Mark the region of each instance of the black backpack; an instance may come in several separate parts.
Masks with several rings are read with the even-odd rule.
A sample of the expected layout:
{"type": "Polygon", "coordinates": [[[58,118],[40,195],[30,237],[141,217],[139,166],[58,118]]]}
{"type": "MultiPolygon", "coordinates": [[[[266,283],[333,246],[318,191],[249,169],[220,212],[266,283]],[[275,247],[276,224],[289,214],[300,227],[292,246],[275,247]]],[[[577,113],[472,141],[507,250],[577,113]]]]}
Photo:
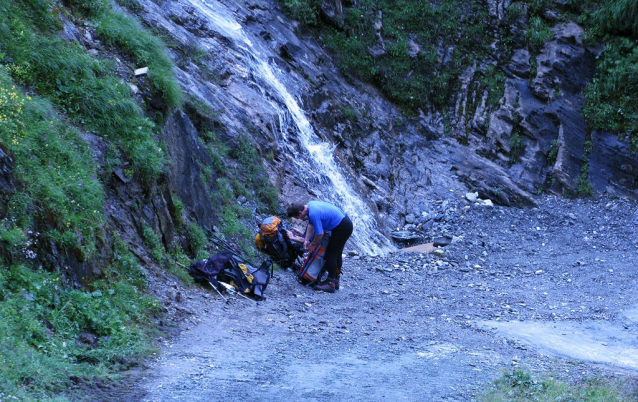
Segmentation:
{"type": "Polygon", "coordinates": [[[297,242],[291,241],[283,227],[279,218],[274,215],[263,220],[259,227],[259,231],[255,238],[256,245],[259,250],[269,255],[274,262],[282,268],[288,268],[293,266],[299,256],[303,256],[304,252],[303,245],[297,242]]]}
{"type": "Polygon", "coordinates": [[[224,290],[224,287],[218,283],[223,282],[234,287],[240,293],[252,297],[257,300],[263,299],[263,294],[267,287],[271,276],[269,271],[272,264],[269,260],[265,261],[257,268],[244,262],[233,253],[226,251],[214,255],[205,260],[198,261],[190,265],[187,269],[192,277],[196,280],[209,283],[220,291],[224,290]]]}

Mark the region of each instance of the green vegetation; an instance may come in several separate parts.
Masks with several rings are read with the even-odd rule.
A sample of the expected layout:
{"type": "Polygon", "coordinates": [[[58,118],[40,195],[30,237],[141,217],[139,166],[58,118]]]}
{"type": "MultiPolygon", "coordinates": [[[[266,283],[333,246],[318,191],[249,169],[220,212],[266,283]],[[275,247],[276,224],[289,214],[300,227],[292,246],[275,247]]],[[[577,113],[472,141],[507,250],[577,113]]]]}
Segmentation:
{"type": "MultiPolygon", "coordinates": [[[[593,16],[595,23],[599,26],[602,31],[623,36],[629,36],[638,37],[638,3],[634,0],[609,0],[603,2],[600,8],[596,10],[593,16]]],[[[590,3],[586,1],[583,3],[590,3]]]]}
{"type": "Polygon", "coordinates": [[[558,156],[559,148],[558,140],[553,140],[550,146],[547,156],[547,161],[546,165],[549,169],[549,171],[546,175],[545,182],[538,190],[538,194],[544,193],[546,189],[551,187],[555,179],[552,174],[551,169],[555,164],[557,160],[558,156]]]}
{"type": "Polygon", "coordinates": [[[590,1],[573,2],[573,7],[579,14],[578,21],[586,27],[589,44],[604,43],[604,49],[598,57],[598,63],[596,75],[585,91],[586,104],[583,113],[591,128],[618,133],[622,140],[629,139],[632,151],[638,151],[638,70],[638,3],[633,0],[626,0],[590,1]]]}
{"type": "MultiPolygon", "coordinates": [[[[47,0],[0,1],[0,148],[6,155],[13,187],[0,195],[0,400],[62,400],[68,390],[86,383],[108,380],[113,374],[152,352],[151,339],[156,338],[155,321],[161,313],[160,305],[148,295],[146,273],[117,233],[107,235],[106,199],[102,178],[109,178],[115,168],[122,168],[128,178],[136,177],[150,189],[164,170],[166,159],[162,144],[157,141],[162,114],[181,104],[181,93],[162,43],[144,31],[134,20],[113,11],[108,0],[71,0],[64,3],[71,9],[63,9],[61,4],[47,0]],[[127,55],[134,65],[149,66],[149,75],[138,83],[150,97],[161,99],[166,106],[154,121],[144,116],[149,111],[136,103],[125,80],[134,78],[117,76],[116,62],[109,52],[127,55]],[[74,22],[93,28],[108,49],[95,58],[78,44],[60,38],[61,13],[74,22]],[[88,266],[104,257],[103,251],[112,252],[110,260],[99,266],[101,273],[96,280],[66,277],[67,269],[62,266],[65,254],[88,266]],[[98,169],[88,137],[98,137],[105,147],[103,168],[98,169]],[[64,286],[74,280],[81,281],[82,289],[64,286]]],[[[149,227],[143,235],[157,261],[165,258],[160,242],[149,227]]]]}
{"type": "Polygon", "coordinates": [[[313,26],[317,26],[319,23],[319,12],[321,4],[321,0],[286,0],[284,3],[284,7],[291,17],[306,25],[313,26]]]}
{"type": "Polygon", "coordinates": [[[240,137],[238,144],[231,148],[219,138],[218,133],[208,132],[199,140],[206,146],[212,161],[212,167],[219,178],[216,184],[217,193],[213,195],[215,202],[224,205],[234,204],[240,195],[257,201],[259,209],[273,211],[277,206],[277,192],[271,185],[262,164],[262,157],[257,149],[248,136],[240,137]]]}
{"type": "MultiPolygon", "coordinates": [[[[153,85],[153,91],[160,96],[166,108],[170,110],[181,105],[183,97],[180,87],[174,77],[172,64],[165,50],[166,46],[158,38],[143,30],[137,21],[123,14],[108,10],[102,13],[95,21],[97,26],[96,31],[99,37],[109,44],[113,45],[131,56],[134,60],[138,67],[149,67],[148,75],[153,85]]],[[[202,49],[188,49],[192,57],[201,57],[202,49]]]]}
{"type": "Polygon", "coordinates": [[[539,52],[543,45],[553,39],[553,34],[549,26],[540,16],[535,15],[530,18],[529,24],[529,28],[527,32],[527,40],[530,47],[534,52],[539,52]]]}
{"type": "MultiPolygon", "coordinates": [[[[144,117],[144,113],[131,97],[130,89],[115,74],[113,61],[92,57],[81,47],[57,37],[56,32],[61,27],[48,1],[34,0],[18,3],[6,0],[0,0],[0,12],[7,17],[0,26],[0,58],[16,82],[33,88],[41,95],[46,97],[76,123],[118,145],[132,163],[142,179],[152,180],[164,170],[165,158],[161,145],[155,140],[158,129],[154,122],[144,117]]],[[[110,10],[108,1],[71,1],[79,11],[92,18],[97,27],[96,32],[106,43],[119,46],[133,57],[134,61],[142,66],[148,66],[153,91],[164,100],[168,108],[179,106],[181,99],[181,91],[173,76],[172,65],[166,54],[163,44],[148,34],[131,18],[110,10]]]]}
{"type": "Polygon", "coordinates": [[[518,130],[513,130],[513,134],[511,136],[509,140],[510,151],[509,155],[509,159],[510,163],[515,163],[519,161],[524,151],[524,140],[522,135],[518,133],[518,130]]]}
{"type": "Polygon", "coordinates": [[[123,243],[115,242],[115,257],[110,265],[105,268],[104,278],[92,284],[90,290],[83,291],[62,286],[59,273],[51,273],[22,264],[14,264],[0,268],[0,387],[2,400],[49,400],[52,396],[62,394],[78,382],[89,382],[99,378],[108,378],[114,370],[127,367],[137,358],[152,353],[150,340],[154,333],[151,320],[159,314],[160,307],[156,301],[142,293],[145,282],[143,272],[132,255],[123,243]]]}
{"type": "MultiPolygon", "coordinates": [[[[316,0],[280,0],[291,17],[298,19],[305,28],[316,34],[333,54],[341,71],[346,75],[375,85],[391,100],[401,107],[406,116],[415,116],[418,110],[439,109],[445,117],[460,87],[459,77],[476,63],[478,67],[468,89],[468,102],[463,109],[467,116],[472,116],[486,92],[488,111],[496,108],[503,94],[505,77],[500,67],[508,62],[515,47],[525,45],[530,52],[531,80],[537,74],[537,56],[547,42],[553,39],[552,27],[557,23],[555,18],[548,18],[548,9],[562,22],[575,21],[586,28],[586,44],[593,46],[603,45],[604,49],[599,55],[595,77],[584,91],[585,99],[584,116],[591,130],[602,130],[618,133],[621,140],[627,139],[633,151],[638,151],[638,5],[635,0],[593,0],[558,2],[547,0],[524,0],[512,3],[506,8],[505,23],[496,28],[500,40],[494,38],[495,31],[485,25],[490,19],[485,2],[456,0],[430,1],[393,0],[344,2],[343,18],[327,22],[319,18],[320,1],[316,0]],[[489,46],[494,44],[499,47],[496,52],[489,46]]],[[[510,140],[510,163],[517,161],[522,151],[522,138],[514,132],[510,140]]],[[[578,194],[586,195],[592,192],[588,179],[588,162],[584,161],[578,194]]],[[[452,123],[444,120],[445,136],[451,131],[452,123]]],[[[467,142],[467,135],[458,132],[459,142],[467,142]]],[[[552,98],[560,97],[559,89],[555,88],[552,98]]]]}
{"type": "Polygon", "coordinates": [[[333,51],[343,72],[350,76],[375,84],[391,99],[404,108],[406,114],[413,114],[420,108],[425,109],[430,106],[444,106],[456,89],[458,73],[473,63],[474,58],[487,51],[489,43],[486,30],[487,12],[478,1],[445,1],[436,6],[427,1],[388,0],[380,1],[366,1],[345,4],[343,23],[338,28],[322,23],[318,16],[320,2],[313,0],[283,0],[284,7],[292,17],[312,28],[320,29],[326,46],[333,51]],[[382,43],[378,37],[373,25],[382,12],[382,43]],[[369,50],[375,48],[386,49],[374,58],[369,50]],[[440,55],[436,49],[449,49],[448,53],[440,55]]]}
{"type": "MultiPolygon", "coordinates": [[[[156,338],[156,322],[162,310],[146,288],[147,274],[120,236],[108,229],[105,183],[117,170],[118,176],[138,181],[147,195],[155,193],[168,161],[160,136],[160,127],[173,109],[183,106],[182,94],[163,42],[145,30],[136,20],[113,9],[110,0],[24,1],[0,0],[0,123],[0,151],[8,156],[2,161],[10,171],[11,188],[0,195],[0,389],[0,400],[64,400],[66,395],[73,400],[72,389],[113,378],[117,373],[153,351],[151,339],[156,338]],[[78,43],[61,37],[61,16],[95,35],[101,45],[97,52],[89,52],[78,43]],[[100,272],[96,279],[69,277],[65,257],[100,272]],[[89,141],[103,151],[102,166],[97,165],[95,150],[89,141]],[[133,69],[148,66],[148,74],[134,78],[133,69]],[[139,96],[133,97],[132,85],[139,87],[139,96]]],[[[278,194],[270,184],[257,147],[246,136],[230,147],[213,132],[201,136],[212,158],[212,166],[202,166],[204,180],[213,187],[225,237],[240,244],[248,257],[253,257],[252,232],[244,225],[254,210],[236,202],[240,196],[256,200],[258,209],[275,209],[278,194]]],[[[194,282],[187,272],[171,261],[188,264],[186,252],[141,220],[138,234],[155,263],[162,266],[188,286],[194,282]]],[[[190,258],[208,257],[208,240],[202,227],[191,221],[180,198],[172,196],[172,214],[177,232],[188,244],[190,258]]],[[[183,59],[199,63],[207,56],[204,50],[194,47],[180,50],[183,59]]],[[[193,107],[206,118],[216,114],[201,103],[193,107]]],[[[118,0],[119,5],[135,10],[136,1],[118,0]]]]}
{"type": "Polygon", "coordinates": [[[162,261],[165,252],[164,248],[161,243],[159,237],[152,228],[144,224],[142,228],[142,236],[145,246],[150,249],[154,260],[158,263],[162,261]]]}
{"type": "Polygon", "coordinates": [[[592,145],[591,141],[585,141],[584,147],[584,151],[583,160],[581,167],[581,171],[578,180],[578,195],[582,197],[588,197],[592,195],[592,186],[589,180],[589,155],[592,149],[592,145]]]}
{"type": "Polygon", "coordinates": [[[191,223],[188,225],[187,238],[194,252],[195,259],[203,259],[209,256],[206,250],[207,240],[206,235],[201,227],[195,223],[191,223]]]}
{"type": "Polygon", "coordinates": [[[638,151],[638,46],[635,40],[627,38],[609,39],[602,54],[599,59],[599,66],[597,75],[588,86],[585,93],[586,101],[584,113],[592,128],[619,133],[622,139],[629,137],[633,151],[638,151]]]}
{"type": "Polygon", "coordinates": [[[21,189],[12,195],[4,194],[3,199],[7,206],[6,216],[13,218],[0,222],[0,235],[6,249],[13,258],[35,254],[31,247],[38,240],[46,242],[51,241],[65,249],[75,250],[82,259],[94,256],[96,239],[102,234],[104,196],[102,187],[97,177],[90,150],[77,131],[65,124],[55,112],[51,104],[42,99],[28,96],[12,82],[5,67],[0,64],[0,141],[5,152],[13,156],[15,163],[13,175],[15,181],[22,184],[21,189]],[[49,227],[43,233],[35,234],[36,226],[49,227]]]}
{"type": "Polygon", "coordinates": [[[491,107],[497,107],[501,98],[502,98],[505,88],[505,75],[499,70],[493,66],[489,66],[486,70],[487,71],[479,73],[475,83],[478,83],[479,87],[477,92],[480,96],[481,91],[487,91],[488,95],[487,100],[487,105],[491,107]]]}
{"type": "Polygon", "coordinates": [[[534,379],[531,374],[522,370],[516,370],[504,374],[500,379],[496,381],[492,389],[481,396],[480,400],[487,402],[513,402],[536,401],[542,402],[561,401],[596,402],[602,401],[613,402],[619,402],[633,399],[621,382],[601,379],[593,379],[580,384],[569,384],[553,379],[534,379]]]}
{"type": "Polygon", "coordinates": [[[213,172],[209,172],[211,177],[217,176],[213,183],[214,190],[211,194],[214,205],[218,206],[223,223],[222,234],[232,242],[237,244],[249,256],[254,256],[255,252],[253,236],[253,232],[244,224],[252,215],[252,210],[237,201],[242,196],[249,200],[254,201],[258,210],[273,212],[277,206],[278,194],[276,189],[272,186],[266,173],[263,168],[263,161],[258,149],[248,136],[241,136],[234,145],[230,146],[220,139],[219,134],[212,132],[206,132],[200,138],[201,143],[206,147],[211,158],[213,172]]]}

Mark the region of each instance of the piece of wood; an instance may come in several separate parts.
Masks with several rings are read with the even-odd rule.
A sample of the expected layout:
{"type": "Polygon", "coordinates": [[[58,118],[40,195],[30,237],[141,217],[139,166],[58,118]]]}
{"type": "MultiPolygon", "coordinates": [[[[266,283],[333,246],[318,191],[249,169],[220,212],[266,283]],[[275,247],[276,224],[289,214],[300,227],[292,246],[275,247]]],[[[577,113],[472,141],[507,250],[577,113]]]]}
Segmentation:
{"type": "Polygon", "coordinates": [[[423,244],[409,247],[400,249],[397,251],[402,252],[416,252],[427,253],[431,252],[434,248],[434,247],[433,243],[425,243],[427,244],[423,244]]]}

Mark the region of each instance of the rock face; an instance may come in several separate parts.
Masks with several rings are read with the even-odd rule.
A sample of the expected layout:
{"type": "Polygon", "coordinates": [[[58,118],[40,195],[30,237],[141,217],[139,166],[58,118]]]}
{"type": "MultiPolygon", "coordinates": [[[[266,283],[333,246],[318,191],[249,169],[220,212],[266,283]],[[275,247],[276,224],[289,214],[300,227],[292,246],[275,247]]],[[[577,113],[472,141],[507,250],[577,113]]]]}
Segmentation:
{"type": "MultiPolygon", "coordinates": [[[[527,49],[517,49],[504,69],[507,76],[504,93],[499,108],[490,113],[487,109],[477,108],[468,133],[465,128],[465,121],[458,109],[456,113],[457,129],[456,136],[470,138],[467,154],[474,152],[487,157],[501,167],[502,173],[490,168],[479,167],[483,171],[473,178],[465,174],[471,184],[479,189],[487,190],[482,183],[494,181],[501,176],[500,192],[519,200],[525,200],[523,204],[531,203],[531,195],[541,191],[548,191],[567,196],[578,195],[581,180],[590,181],[595,192],[636,197],[635,171],[638,158],[630,152],[628,143],[617,140],[615,134],[590,132],[582,115],[584,101],[582,90],[594,75],[596,51],[585,46],[582,40],[584,33],[581,27],[573,23],[560,22],[553,29],[554,39],[547,43],[534,60],[527,49]],[[582,177],[582,167],[589,162],[589,170],[582,177]],[[485,132],[479,128],[486,122],[490,122],[485,132]],[[537,68],[532,70],[532,60],[537,68]],[[612,153],[617,156],[609,158],[612,153]]],[[[468,104],[468,97],[461,94],[461,104],[468,104]]]]}
{"type": "Polygon", "coordinates": [[[199,222],[211,224],[216,222],[216,217],[210,195],[212,184],[203,182],[203,167],[212,165],[211,158],[198,140],[197,131],[191,122],[183,112],[176,112],[167,122],[164,127],[162,140],[166,144],[171,162],[169,169],[169,185],[181,199],[188,211],[199,222]]]}
{"type": "MultiPolygon", "coordinates": [[[[451,114],[454,122],[452,137],[469,139],[466,146],[444,137],[444,122],[439,111],[426,111],[417,119],[407,120],[372,88],[347,82],[337,73],[328,56],[312,38],[299,36],[294,22],[288,22],[274,2],[227,0],[219,4],[241,24],[241,28],[264,39],[270,52],[269,63],[288,74],[284,85],[294,89],[320,138],[336,143],[335,154],[350,174],[356,188],[377,214],[380,226],[389,229],[404,224],[405,215],[422,211],[429,202],[463,192],[468,188],[500,205],[523,206],[535,205],[535,194],[543,190],[565,195],[577,195],[584,161],[589,163],[588,179],[596,192],[636,196],[637,158],[629,152],[628,145],[607,133],[589,133],[582,115],[583,99],[582,90],[594,73],[596,51],[582,44],[583,30],[577,24],[560,22],[555,18],[545,18],[556,23],[552,30],[554,37],[536,54],[531,54],[521,39],[503,69],[507,80],[497,109],[486,107],[485,96],[472,113],[470,88],[476,72],[485,70],[489,63],[475,65],[460,78],[462,85],[451,114]]],[[[147,24],[166,30],[180,43],[208,50],[204,63],[217,79],[213,81],[203,73],[201,66],[190,63],[180,68],[178,74],[186,91],[216,111],[215,125],[229,137],[236,137],[250,127],[263,152],[272,152],[275,157],[266,163],[273,184],[288,197],[299,199],[313,197],[313,188],[295,172],[288,151],[281,144],[281,122],[271,100],[259,93],[259,82],[236,56],[239,50],[227,34],[211,25],[195,0],[166,1],[161,5],[145,0],[139,15],[147,24]]],[[[321,8],[323,18],[338,27],[344,15],[341,1],[324,1],[321,8]]],[[[493,26],[505,23],[509,1],[488,1],[493,26]]],[[[522,39],[527,27],[520,20],[510,28],[513,34],[522,39]]],[[[189,114],[179,119],[205,120],[209,117],[189,114]]],[[[382,18],[380,14],[375,28],[381,36],[382,18]]],[[[208,208],[202,203],[199,214],[208,208]]],[[[294,130],[288,128],[290,136],[295,136],[294,130]]],[[[190,192],[198,191],[192,183],[190,192]]]]}
{"type": "MultiPolygon", "coordinates": [[[[423,110],[418,118],[407,119],[373,88],[342,78],[319,42],[297,30],[298,24],[285,18],[274,0],[223,0],[208,4],[216,10],[209,13],[201,0],[137,1],[136,14],[143,23],[167,35],[177,48],[199,50],[197,61],[177,51],[171,55],[178,66],[176,73],[188,100],[183,112],[178,110],[167,120],[162,135],[172,162],[165,182],[159,185],[156,194],[142,194],[137,184],[116,173],[109,185],[110,218],[124,240],[137,244],[146,225],[158,233],[165,248],[178,240],[175,229],[179,219],[171,196],[178,195],[188,213],[203,225],[214,225],[218,218],[210,197],[213,177],[205,178],[202,173],[212,162],[198,140],[208,130],[230,143],[248,134],[264,156],[263,168],[282,196],[281,203],[318,197],[315,186],[324,179],[299,170],[294,160],[305,153],[297,129],[281,111],[290,107],[287,100],[264,84],[264,77],[257,75],[243,55],[248,49],[262,54],[300,106],[320,139],[335,145],[333,154],[351,185],[374,214],[380,229],[388,237],[410,225],[426,230],[443,200],[458,198],[470,190],[500,206],[534,206],[540,190],[567,195],[576,195],[587,162],[586,178],[597,192],[637,197],[638,159],[629,152],[628,143],[609,133],[589,132],[582,116],[583,99],[582,90],[594,74],[596,51],[582,43],[583,31],[577,24],[559,22],[554,18],[553,38],[536,54],[530,53],[524,42],[525,26],[519,21],[510,26],[515,48],[500,69],[506,76],[502,97],[495,107],[487,104],[487,93],[472,93],[472,84],[477,74],[495,66],[493,61],[478,61],[459,78],[461,88],[448,110],[423,110]],[[238,40],[236,34],[243,29],[256,41],[238,40]]],[[[340,0],[323,1],[320,11],[323,19],[338,27],[345,16],[340,0]]],[[[492,26],[504,25],[510,1],[487,1],[492,26]]],[[[99,53],[91,44],[90,34],[66,21],[65,35],[99,53]]],[[[383,16],[380,12],[374,27],[380,42],[370,53],[383,55],[383,16]]],[[[1,186],[10,186],[10,164],[6,156],[0,154],[2,165],[1,186]]],[[[410,57],[417,57],[421,49],[411,42],[410,57]]],[[[140,245],[139,258],[145,258],[140,245]]]]}

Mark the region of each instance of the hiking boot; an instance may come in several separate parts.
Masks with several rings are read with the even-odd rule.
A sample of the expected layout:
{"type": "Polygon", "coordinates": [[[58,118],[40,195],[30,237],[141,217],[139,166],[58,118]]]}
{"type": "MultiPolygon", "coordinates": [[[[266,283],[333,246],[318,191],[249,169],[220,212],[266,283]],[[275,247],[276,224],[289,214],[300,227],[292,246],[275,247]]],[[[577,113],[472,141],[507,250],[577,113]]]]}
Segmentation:
{"type": "Polygon", "coordinates": [[[340,275],[338,275],[335,281],[335,289],[338,290],[339,290],[340,279],[340,275]]]}
{"type": "Polygon", "coordinates": [[[317,290],[326,292],[330,293],[334,293],[336,288],[336,280],[334,279],[327,279],[326,281],[314,287],[314,290],[317,290]]]}

